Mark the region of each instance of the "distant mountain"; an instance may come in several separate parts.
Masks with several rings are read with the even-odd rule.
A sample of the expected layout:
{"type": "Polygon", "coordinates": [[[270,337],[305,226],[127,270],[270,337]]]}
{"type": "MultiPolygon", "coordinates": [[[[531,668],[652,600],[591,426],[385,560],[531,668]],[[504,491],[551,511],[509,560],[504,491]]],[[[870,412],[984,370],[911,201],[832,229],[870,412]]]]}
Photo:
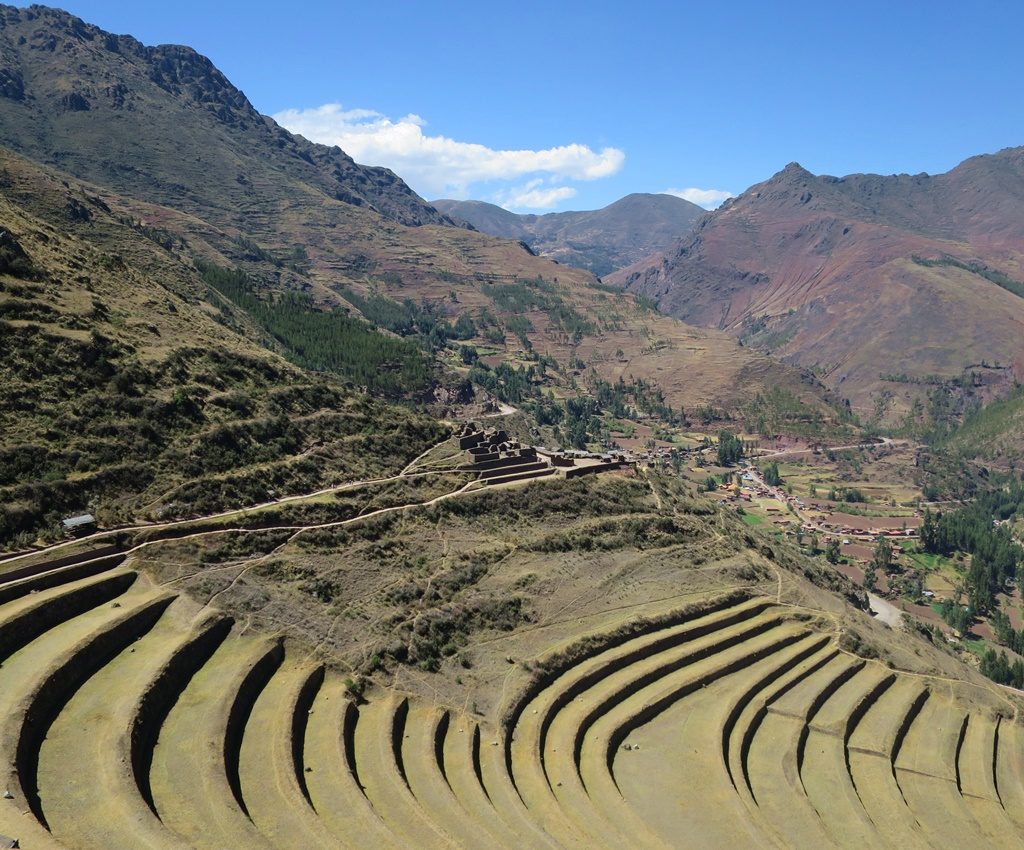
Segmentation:
{"type": "Polygon", "coordinates": [[[903,416],[938,383],[961,379],[967,371],[982,401],[1024,378],[1024,147],[969,159],[947,174],[882,176],[858,174],[842,178],[813,175],[795,163],[722,206],[656,262],[641,262],[610,277],[609,281],[656,298],[662,310],[688,322],[729,331],[747,343],[814,370],[864,413],[884,410],[887,417],[903,416]]]}
{"type": "Polygon", "coordinates": [[[522,241],[539,254],[602,276],[667,248],[676,240],[687,233],[706,211],[697,205],[672,195],[635,193],[627,196],[599,210],[578,212],[572,211],[533,215],[515,214],[495,205],[478,201],[436,200],[432,205],[453,218],[465,221],[481,232],[522,241]]]}

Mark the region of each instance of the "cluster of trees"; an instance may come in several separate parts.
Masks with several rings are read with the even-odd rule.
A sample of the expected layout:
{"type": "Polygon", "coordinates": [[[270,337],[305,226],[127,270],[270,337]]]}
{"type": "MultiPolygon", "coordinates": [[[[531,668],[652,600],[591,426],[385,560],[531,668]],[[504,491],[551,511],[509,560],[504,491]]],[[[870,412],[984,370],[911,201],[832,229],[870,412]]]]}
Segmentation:
{"type": "Polygon", "coordinates": [[[503,362],[499,363],[493,368],[482,362],[476,362],[471,368],[468,376],[470,381],[486,390],[500,400],[512,404],[516,404],[541,396],[539,385],[543,377],[542,372],[543,367],[536,364],[518,366],[503,362]]]}
{"type": "Polygon", "coordinates": [[[1024,503],[1024,487],[1018,482],[1004,488],[981,494],[975,501],[954,511],[934,513],[926,509],[921,532],[921,545],[926,552],[948,556],[958,551],[971,554],[971,564],[965,581],[971,610],[984,613],[993,608],[995,595],[1005,589],[1008,582],[1022,577],[1018,568],[1024,557],[1024,548],[1014,541],[1010,527],[999,522],[1014,516],[1024,503]]]}
{"type": "Polygon", "coordinates": [[[876,541],[873,553],[872,564],[874,567],[888,573],[892,571],[894,566],[893,557],[893,548],[889,539],[884,536],[879,536],[876,541]]]}
{"type": "Polygon", "coordinates": [[[373,324],[387,329],[402,336],[418,336],[430,350],[442,349],[449,340],[465,340],[473,338],[477,332],[476,324],[468,313],[464,312],[452,323],[448,322],[440,306],[424,299],[418,304],[407,298],[400,302],[379,293],[360,294],[346,287],[342,292],[346,300],[358,308],[365,318],[373,324]]]}
{"type": "Polygon", "coordinates": [[[893,572],[896,566],[893,560],[893,548],[891,542],[885,536],[879,536],[876,540],[872,558],[865,571],[864,585],[869,591],[873,590],[876,584],[878,571],[880,570],[888,575],[893,572]]]}
{"type": "MultiPolygon", "coordinates": [[[[481,292],[493,301],[498,308],[514,315],[534,311],[540,311],[546,313],[554,326],[570,335],[574,342],[579,342],[584,336],[591,335],[596,331],[594,324],[561,298],[556,284],[539,278],[519,280],[514,284],[498,284],[484,283],[481,287],[481,292]]],[[[521,334],[512,326],[516,323],[506,320],[506,326],[523,339],[525,333],[521,334]]]]}
{"type": "Polygon", "coordinates": [[[510,284],[483,283],[480,291],[500,309],[512,313],[523,313],[535,310],[546,310],[554,303],[562,301],[557,293],[556,285],[541,278],[535,279],[522,279],[510,284]]]}
{"type": "Polygon", "coordinates": [[[573,343],[578,343],[586,336],[594,334],[596,329],[593,323],[576,310],[562,301],[551,306],[546,312],[554,327],[555,327],[569,335],[573,343]]]}
{"type": "MultiPolygon", "coordinates": [[[[512,315],[505,318],[504,323],[504,330],[516,336],[524,350],[528,351],[532,351],[533,345],[528,335],[534,331],[534,326],[526,316],[520,315],[512,315]]],[[[501,341],[504,342],[504,332],[501,335],[501,341]]]]}
{"type": "Polygon", "coordinates": [[[964,606],[950,599],[944,599],[939,607],[939,613],[945,623],[963,636],[970,631],[974,619],[974,615],[969,606],[964,606]]]}
{"type": "Polygon", "coordinates": [[[636,409],[639,413],[659,419],[669,425],[685,425],[686,421],[683,411],[673,409],[666,401],[664,393],[655,383],[639,378],[631,377],[628,382],[621,377],[614,383],[607,382],[592,372],[588,377],[587,386],[602,409],[619,418],[624,418],[632,415],[631,407],[636,409]]]}
{"type": "Polygon", "coordinates": [[[1024,663],[1019,658],[1011,664],[1004,650],[998,654],[990,647],[981,659],[980,672],[984,675],[998,683],[1011,686],[1018,689],[1024,688],[1024,663]]]}
{"type": "Polygon", "coordinates": [[[834,431],[836,436],[849,430],[844,426],[855,419],[847,406],[837,404],[833,410],[833,418],[838,425],[829,429],[823,413],[807,405],[795,393],[780,387],[773,387],[765,392],[756,394],[744,407],[743,415],[748,431],[769,437],[782,432],[805,435],[816,440],[821,439],[825,428],[834,431]]]}
{"type": "MultiPolygon", "coordinates": [[[[1024,663],[1019,658],[1011,663],[1005,651],[996,652],[993,648],[988,648],[982,657],[979,672],[998,683],[1011,686],[1018,689],[1024,689],[1024,663]]],[[[1018,631],[1013,628],[1007,615],[996,609],[989,616],[989,622],[992,627],[997,642],[1007,647],[1018,655],[1024,654],[1024,628],[1018,631]]],[[[973,612],[966,607],[946,599],[940,606],[940,613],[946,623],[962,634],[967,634],[973,622],[973,612]]]]}
{"type": "Polygon", "coordinates": [[[433,368],[421,347],[412,342],[383,334],[364,322],[353,318],[339,310],[323,311],[316,309],[309,295],[285,292],[275,299],[270,292],[261,296],[243,271],[202,264],[200,270],[205,281],[248,314],[282,349],[285,356],[300,366],[313,370],[338,374],[376,394],[394,398],[423,393],[433,381],[433,368]]]}
{"type": "Polygon", "coordinates": [[[605,427],[600,415],[600,407],[595,399],[588,397],[569,398],[565,401],[563,422],[560,428],[556,428],[556,435],[561,434],[563,442],[574,448],[585,449],[590,440],[598,441],[604,436],[605,427]]]}
{"type": "Polygon", "coordinates": [[[730,466],[738,462],[744,457],[745,451],[744,445],[742,440],[727,430],[722,430],[719,434],[717,453],[718,464],[721,466],[730,466]]]}
{"type": "Polygon", "coordinates": [[[783,481],[779,471],[778,463],[773,461],[766,466],[762,471],[763,476],[767,485],[777,487],[782,485],[783,481]]]}
{"type": "Polygon", "coordinates": [[[586,449],[588,444],[596,442],[601,443],[608,439],[608,430],[601,416],[602,411],[596,399],[589,397],[568,398],[563,402],[556,401],[549,391],[548,395],[541,394],[535,402],[525,404],[523,408],[532,412],[538,424],[552,426],[556,442],[569,447],[579,449],[586,449]]]}
{"type": "Polygon", "coordinates": [[[856,488],[851,488],[843,487],[837,488],[833,487],[829,489],[828,498],[831,501],[842,501],[848,503],[868,503],[868,498],[863,492],[856,488]]]}
{"type": "Polygon", "coordinates": [[[468,380],[483,388],[502,401],[520,406],[533,415],[539,425],[552,427],[557,441],[568,447],[585,449],[588,444],[607,442],[608,428],[603,417],[630,418],[639,412],[659,419],[668,424],[683,423],[683,414],[666,404],[662,391],[653,383],[637,378],[609,382],[592,373],[587,376],[587,388],[591,394],[557,401],[550,391],[545,392],[542,388],[549,369],[557,369],[559,364],[550,357],[534,355],[535,362],[522,366],[500,363],[492,368],[477,359],[475,350],[461,346],[463,362],[472,362],[468,380]]]}
{"type": "Polygon", "coordinates": [[[1024,655],[1024,627],[1020,631],[1014,630],[1008,616],[1004,612],[997,610],[991,613],[989,620],[996,638],[997,642],[1009,648],[1019,655],[1024,655]]]}

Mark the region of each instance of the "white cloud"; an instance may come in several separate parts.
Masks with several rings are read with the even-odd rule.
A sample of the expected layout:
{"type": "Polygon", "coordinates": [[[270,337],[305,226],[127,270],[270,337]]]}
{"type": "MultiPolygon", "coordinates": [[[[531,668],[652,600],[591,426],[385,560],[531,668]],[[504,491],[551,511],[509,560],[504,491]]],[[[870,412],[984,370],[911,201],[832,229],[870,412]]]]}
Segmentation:
{"type": "Polygon", "coordinates": [[[575,188],[568,186],[543,187],[543,179],[538,178],[528,182],[524,185],[510,188],[507,192],[495,194],[494,200],[505,209],[510,210],[533,209],[552,209],[562,201],[567,200],[575,196],[577,192],[575,188]]]}
{"type": "Polygon", "coordinates": [[[664,194],[674,195],[708,209],[714,209],[727,199],[733,197],[733,193],[725,190],[692,188],[680,189],[670,188],[663,191],[664,194]]]}
{"type": "MultiPolygon", "coordinates": [[[[421,117],[411,114],[395,120],[375,111],[363,109],[344,110],[340,104],[334,103],[308,109],[289,109],[272,116],[282,126],[315,142],[339,146],[359,163],[389,167],[426,197],[467,197],[472,184],[521,178],[531,175],[542,175],[561,180],[594,180],[610,176],[621,170],[625,157],[623,151],[610,147],[595,151],[586,145],[575,143],[542,150],[496,150],[480,144],[459,141],[440,135],[428,135],[422,130],[426,123],[421,117]]],[[[524,191],[521,196],[549,204],[575,195],[575,190],[565,186],[541,191],[536,187],[524,191]]]]}

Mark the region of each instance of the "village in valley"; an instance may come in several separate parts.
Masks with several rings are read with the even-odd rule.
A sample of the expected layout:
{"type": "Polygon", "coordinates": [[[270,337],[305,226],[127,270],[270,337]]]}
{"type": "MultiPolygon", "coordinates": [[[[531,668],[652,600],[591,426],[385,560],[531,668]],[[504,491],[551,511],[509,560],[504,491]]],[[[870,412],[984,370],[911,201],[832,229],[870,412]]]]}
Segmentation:
{"type": "MultiPolygon", "coordinates": [[[[961,502],[928,501],[925,497],[919,445],[912,440],[880,437],[834,446],[792,437],[771,438],[726,430],[675,434],[660,428],[659,439],[632,440],[624,458],[641,469],[671,470],[689,483],[693,491],[736,511],[745,523],[796,545],[803,553],[822,559],[867,591],[873,614],[893,627],[925,629],[942,635],[951,649],[983,657],[987,650],[1006,651],[987,617],[979,617],[965,629],[949,613],[950,608],[968,611],[968,575],[972,556],[959,551],[949,556],[927,552],[920,538],[926,515],[938,516],[961,507],[961,502]]],[[[1012,630],[1024,627],[1018,587],[1007,584],[996,596],[998,617],[1005,615],[1012,630]]],[[[1020,659],[1009,651],[1010,663],[1020,659]]],[[[1015,528],[1018,542],[1022,531],[1015,528]]]]}

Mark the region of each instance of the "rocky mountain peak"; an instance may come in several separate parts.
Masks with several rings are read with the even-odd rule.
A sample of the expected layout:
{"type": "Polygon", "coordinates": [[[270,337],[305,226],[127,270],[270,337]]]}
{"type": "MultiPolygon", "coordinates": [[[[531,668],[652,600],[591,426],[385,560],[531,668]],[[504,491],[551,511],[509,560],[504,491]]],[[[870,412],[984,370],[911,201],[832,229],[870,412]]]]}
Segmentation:
{"type": "Polygon", "coordinates": [[[207,57],[184,45],[146,46],[131,36],[114,35],[65,12],[42,6],[0,6],[0,143],[34,159],[61,167],[75,176],[159,203],[190,203],[201,216],[224,208],[226,202],[259,187],[290,195],[289,183],[315,187],[329,198],[374,211],[403,225],[452,224],[451,220],[426,203],[389,169],[360,166],[338,148],[315,144],[284,129],[258,112],[246,96],[207,57]],[[96,157],[101,150],[117,151],[117,157],[96,157]]]}

